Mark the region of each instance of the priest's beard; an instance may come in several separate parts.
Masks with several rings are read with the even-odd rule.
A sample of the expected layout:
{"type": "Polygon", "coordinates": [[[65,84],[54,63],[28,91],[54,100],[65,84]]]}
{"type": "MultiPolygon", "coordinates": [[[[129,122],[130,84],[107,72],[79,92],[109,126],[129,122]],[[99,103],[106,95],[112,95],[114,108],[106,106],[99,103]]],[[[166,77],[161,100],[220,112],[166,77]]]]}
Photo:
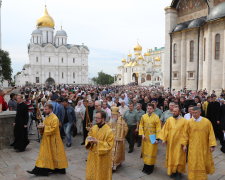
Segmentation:
{"type": "Polygon", "coordinates": [[[99,128],[103,126],[103,125],[106,123],[102,121],[98,123],[96,123],[99,128]]]}
{"type": "Polygon", "coordinates": [[[179,117],[179,113],[178,115],[173,115],[174,118],[178,118],[179,117]]]}
{"type": "Polygon", "coordinates": [[[116,122],[117,120],[117,118],[113,117],[111,118],[111,122],[116,122]]]}

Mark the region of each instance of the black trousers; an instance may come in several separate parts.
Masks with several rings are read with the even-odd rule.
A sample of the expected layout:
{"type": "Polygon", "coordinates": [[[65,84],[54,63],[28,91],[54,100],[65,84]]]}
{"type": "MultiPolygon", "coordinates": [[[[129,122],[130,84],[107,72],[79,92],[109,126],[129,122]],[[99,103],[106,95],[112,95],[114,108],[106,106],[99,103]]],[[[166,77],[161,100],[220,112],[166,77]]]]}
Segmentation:
{"type": "Polygon", "coordinates": [[[83,141],[84,143],[87,137],[88,133],[88,132],[86,128],[86,120],[83,120],[82,125],[83,123],[83,141]]]}
{"type": "Polygon", "coordinates": [[[142,142],[142,136],[138,135],[137,136],[137,145],[140,146],[141,146],[142,142]]]}
{"type": "Polygon", "coordinates": [[[223,140],[224,142],[223,138],[224,138],[223,132],[220,126],[220,124],[215,123],[217,122],[212,122],[212,124],[216,138],[218,138],[218,140],[219,140],[221,145],[223,146],[223,140]]]}
{"type": "Polygon", "coordinates": [[[135,139],[135,130],[137,126],[135,125],[128,125],[128,132],[126,138],[129,144],[129,149],[132,150],[134,149],[135,139]]]}

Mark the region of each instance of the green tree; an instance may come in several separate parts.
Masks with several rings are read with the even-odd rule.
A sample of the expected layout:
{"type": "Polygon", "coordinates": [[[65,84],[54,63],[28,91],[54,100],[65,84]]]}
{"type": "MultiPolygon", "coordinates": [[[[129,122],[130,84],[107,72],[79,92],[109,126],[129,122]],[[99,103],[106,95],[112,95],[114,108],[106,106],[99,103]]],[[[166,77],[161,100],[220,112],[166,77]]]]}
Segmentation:
{"type": "Polygon", "coordinates": [[[96,84],[101,85],[109,85],[113,83],[114,81],[114,77],[110,75],[105,73],[102,71],[100,72],[99,72],[97,77],[92,78],[92,79],[96,84]]]}
{"type": "Polygon", "coordinates": [[[7,51],[1,50],[0,51],[0,63],[2,67],[2,70],[1,75],[2,75],[4,80],[6,80],[11,81],[12,79],[12,70],[13,72],[11,65],[11,60],[9,56],[9,53],[7,51]]]}

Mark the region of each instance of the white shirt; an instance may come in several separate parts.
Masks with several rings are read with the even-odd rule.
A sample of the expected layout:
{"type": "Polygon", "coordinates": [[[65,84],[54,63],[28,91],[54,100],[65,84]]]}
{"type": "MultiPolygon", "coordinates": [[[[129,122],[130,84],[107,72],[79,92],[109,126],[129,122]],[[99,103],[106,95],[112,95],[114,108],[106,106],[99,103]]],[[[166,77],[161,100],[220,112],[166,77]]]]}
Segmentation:
{"type": "Polygon", "coordinates": [[[123,116],[125,112],[129,109],[128,106],[125,105],[124,107],[120,106],[119,107],[119,112],[121,115],[122,116],[123,116]]]}
{"type": "Polygon", "coordinates": [[[111,117],[111,110],[107,107],[105,110],[103,107],[103,110],[107,113],[109,118],[111,117]]]}
{"type": "Polygon", "coordinates": [[[190,120],[191,119],[191,115],[192,114],[188,113],[184,115],[184,117],[186,120],[190,120]]]}
{"type": "Polygon", "coordinates": [[[196,122],[200,122],[202,120],[202,116],[201,116],[197,119],[196,120],[193,116],[194,121],[196,122]]]}

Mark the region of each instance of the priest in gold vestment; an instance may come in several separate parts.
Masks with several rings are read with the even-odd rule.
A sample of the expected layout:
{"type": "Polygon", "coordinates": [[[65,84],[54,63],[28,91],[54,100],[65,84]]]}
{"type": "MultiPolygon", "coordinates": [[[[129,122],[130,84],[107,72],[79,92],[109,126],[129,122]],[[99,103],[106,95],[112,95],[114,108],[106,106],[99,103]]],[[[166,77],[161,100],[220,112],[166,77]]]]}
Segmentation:
{"type": "Polygon", "coordinates": [[[97,111],[95,116],[95,120],[97,124],[93,126],[90,130],[86,139],[85,145],[88,150],[89,150],[86,168],[86,180],[111,180],[112,178],[112,150],[114,142],[114,135],[112,130],[109,126],[109,125],[105,123],[106,115],[107,114],[103,111],[97,111]]]}
{"type": "Polygon", "coordinates": [[[181,112],[179,107],[175,107],[173,110],[173,116],[169,118],[168,118],[161,131],[159,134],[159,137],[163,142],[164,145],[166,142],[166,166],[168,175],[172,178],[176,178],[176,180],[180,180],[182,177],[181,178],[181,173],[185,173],[186,161],[186,152],[183,151],[182,144],[182,135],[188,121],[182,117],[180,116],[181,112]]]}
{"type": "Polygon", "coordinates": [[[189,145],[188,150],[188,180],[207,180],[207,174],[213,174],[215,171],[214,163],[213,160],[212,153],[215,149],[216,144],[216,140],[211,122],[207,119],[203,117],[200,116],[202,110],[198,107],[194,107],[193,110],[193,116],[188,122],[186,128],[185,132],[184,130],[183,143],[182,141],[184,151],[187,151],[187,145],[189,145]]]}
{"type": "Polygon", "coordinates": [[[156,163],[156,160],[158,148],[158,136],[161,129],[161,122],[158,116],[154,112],[154,105],[152,104],[148,104],[147,107],[147,114],[143,115],[140,121],[139,128],[139,135],[142,136],[142,157],[144,162],[144,166],[142,172],[146,174],[150,174],[153,172],[155,163],[156,163]],[[150,135],[156,136],[155,137],[155,142],[151,142],[150,139],[150,135]]]}
{"type": "Polygon", "coordinates": [[[69,167],[68,166],[68,163],[65,152],[63,143],[60,134],[59,125],[59,121],[57,117],[52,111],[53,111],[53,107],[51,104],[47,104],[44,109],[45,112],[47,116],[46,117],[43,123],[39,124],[38,128],[42,129],[41,130],[42,138],[40,146],[40,151],[38,157],[36,161],[35,168],[31,171],[27,171],[28,173],[33,174],[37,176],[47,176],[51,173],[57,173],[64,174],[66,173],[65,168],[69,167]]]}
{"type": "Polygon", "coordinates": [[[128,127],[126,123],[123,118],[119,115],[119,108],[113,105],[112,105],[111,109],[112,115],[109,123],[108,124],[111,128],[114,134],[115,138],[114,144],[112,152],[112,164],[113,170],[117,170],[116,169],[123,161],[125,161],[125,138],[128,131],[128,127]]]}

